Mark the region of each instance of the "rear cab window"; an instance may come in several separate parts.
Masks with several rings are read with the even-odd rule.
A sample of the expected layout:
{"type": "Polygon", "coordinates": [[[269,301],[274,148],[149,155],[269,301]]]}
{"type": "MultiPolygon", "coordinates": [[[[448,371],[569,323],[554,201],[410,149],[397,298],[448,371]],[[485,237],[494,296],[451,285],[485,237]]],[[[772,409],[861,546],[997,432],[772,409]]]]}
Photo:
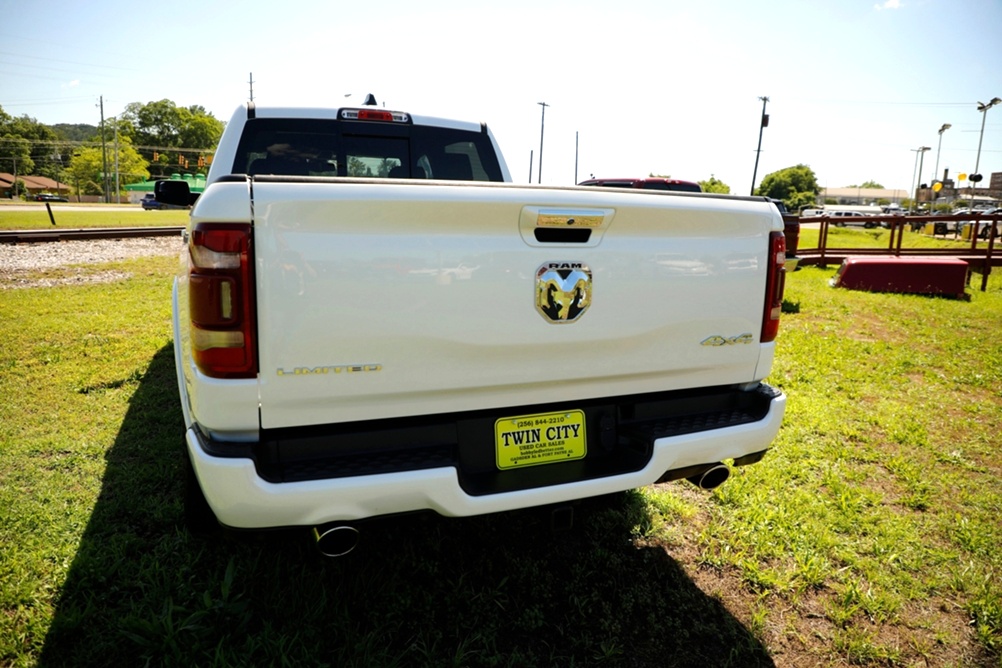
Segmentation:
{"type": "Polygon", "coordinates": [[[358,121],[290,118],[262,118],[247,120],[232,168],[232,174],[292,176],[436,179],[472,181],[503,181],[502,171],[488,133],[405,123],[382,123],[358,121]]]}
{"type": "Polygon", "coordinates": [[[702,192],[702,188],[698,183],[674,179],[654,177],[650,178],[609,179],[605,178],[584,180],[577,185],[619,188],[627,188],[670,191],[695,192],[702,192]]]}
{"type": "Polygon", "coordinates": [[[680,181],[650,180],[645,180],[642,184],[642,189],[664,190],[690,192],[702,192],[702,188],[698,184],[694,184],[680,181]]]}

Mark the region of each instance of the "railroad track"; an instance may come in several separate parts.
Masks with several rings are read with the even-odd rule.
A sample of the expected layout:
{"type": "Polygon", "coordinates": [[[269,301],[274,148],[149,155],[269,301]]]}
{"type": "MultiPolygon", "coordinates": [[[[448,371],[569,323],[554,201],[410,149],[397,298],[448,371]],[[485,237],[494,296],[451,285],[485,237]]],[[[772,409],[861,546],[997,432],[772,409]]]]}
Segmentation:
{"type": "Polygon", "coordinates": [[[0,231],[0,243],[12,244],[77,240],[114,239],[152,237],[180,236],[185,227],[181,226],[166,226],[164,227],[127,227],[113,228],[43,229],[21,230],[8,230],[0,231]]]}

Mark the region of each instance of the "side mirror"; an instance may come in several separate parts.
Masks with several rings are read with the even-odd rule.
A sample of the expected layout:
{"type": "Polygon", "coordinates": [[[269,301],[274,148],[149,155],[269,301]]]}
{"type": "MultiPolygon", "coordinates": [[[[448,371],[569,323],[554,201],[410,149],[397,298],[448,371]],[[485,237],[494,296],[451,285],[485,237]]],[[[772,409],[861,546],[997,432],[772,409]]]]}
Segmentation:
{"type": "Polygon", "coordinates": [[[154,188],[155,197],[157,201],[166,204],[187,207],[193,205],[198,198],[198,194],[192,193],[187,182],[182,180],[160,180],[155,183],[154,188]]]}

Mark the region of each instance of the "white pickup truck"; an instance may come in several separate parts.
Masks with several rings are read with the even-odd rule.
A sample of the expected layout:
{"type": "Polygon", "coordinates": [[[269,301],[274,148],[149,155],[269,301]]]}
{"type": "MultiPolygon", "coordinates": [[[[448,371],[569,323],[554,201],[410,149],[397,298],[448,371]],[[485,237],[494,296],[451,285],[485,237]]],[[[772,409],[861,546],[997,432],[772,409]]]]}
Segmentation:
{"type": "Polygon", "coordinates": [[[784,222],[768,199],[707,194],[515,185],[487,126],[364,106],[336,109],[239,107],[224,131],[201,197],[190,195],[184,181],[159,182],[157,198],[172,204],[193,204],[181,266],[173,291],[175,350],[190,473],[185,515],[193,525],[213,523],[235,528],[318,527],[321,537],[366,518],[423,510],[458,517],[560,503],[684,477],[710,488],[724,481],[731,467],[760,461],[780,427],[786,396],[763,383],[773,362],[784,285],[784,222]]]}

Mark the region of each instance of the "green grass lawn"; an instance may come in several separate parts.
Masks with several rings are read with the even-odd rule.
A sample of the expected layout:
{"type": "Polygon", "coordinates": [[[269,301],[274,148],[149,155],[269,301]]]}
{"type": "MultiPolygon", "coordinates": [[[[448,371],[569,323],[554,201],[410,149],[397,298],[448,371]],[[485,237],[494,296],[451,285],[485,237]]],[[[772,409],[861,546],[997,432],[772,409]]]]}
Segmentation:
{"type": "Polygon", "coordinates": [[[1002,666],[1002,336],[1002,273],[993,274],[988,293],[971,290],[971,301],[843,291],[826,286],[835,269],[805,268],[790,276],[772,383],[788,393],[786,420],[772,450],[761,463],[735,470],[730,480],[710,494],[681,481],[580,504],[574,529],[553,532],[546,512],[532,511],[458,520],[419,515],[363,525],[361,546],[346,559],[324,560],[303,531],[194,537],[181,526],[181,421],[170,345],[170,277],[177,259],[169,256],[91,267],[85,272],[128,274],[116,283],[0,290],[0,587],[0,666],[572,666],[1002,666]]]}
{"type": "MultiPolygon", "coordinates": [[[[190,213],[186,210],[144,210],[138,205],[127,205],[115,206],[115,211],[95,210],[86,210],[79,205],[62,203],[52,203],[51,208],[56,228],[73,229],[91,227],[184,226],[190,213]]],[[[32,210],[14,210],[8,205],[0,206],[0,230],[52,229],[53,227],[44,203],[26,203],[32,210]]]]}

